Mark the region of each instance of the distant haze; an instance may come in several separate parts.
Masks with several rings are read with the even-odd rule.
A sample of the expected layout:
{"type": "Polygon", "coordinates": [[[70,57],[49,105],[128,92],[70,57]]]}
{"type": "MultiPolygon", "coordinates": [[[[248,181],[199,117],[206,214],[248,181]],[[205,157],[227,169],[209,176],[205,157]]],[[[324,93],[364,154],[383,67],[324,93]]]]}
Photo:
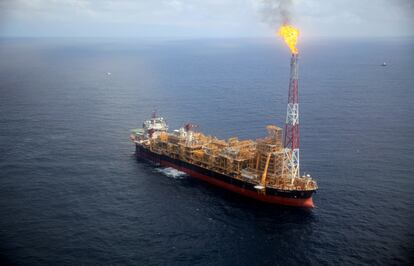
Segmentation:
{"type": "Polygon", "coordinates": [[[155,0],[148,1],[137,0],[0,0],[0,37],[104,37],[120,37],[143,38],[148,37],[179,38],[270,37],[276,32],[276,24],[284,20],[283,16],[288,14],[290,22],[300,28],[304,37],[387,37],[414,36],[414,1],[410,0],[265,0],[155,0]]]}

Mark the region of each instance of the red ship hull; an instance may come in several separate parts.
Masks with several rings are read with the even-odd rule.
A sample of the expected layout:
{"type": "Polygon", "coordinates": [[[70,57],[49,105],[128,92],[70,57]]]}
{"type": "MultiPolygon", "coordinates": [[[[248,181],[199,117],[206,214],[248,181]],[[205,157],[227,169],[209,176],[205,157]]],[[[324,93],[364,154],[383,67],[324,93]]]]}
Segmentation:
{"type": "Polygon", "coordinates": [[[315,191],[282,191],[271,188],[266,188],[266,194],[254,188],[254,184],[247,183],[224,175],[219,173],[216,173],[206,169],[199,169],[200,167],[162,155],[154,153],[138,145],[137,146],[136,154],[138,158],[141,158],[165,167],[171,167],[180,171],[184,172],[190,176],[210,184],[253,199],[272,204],[306,208],[314,208],[315,206],[313,202],[312,195],[315,191]],[[272,194],[278,194],[276,195],[270,195],[272,194]]]}

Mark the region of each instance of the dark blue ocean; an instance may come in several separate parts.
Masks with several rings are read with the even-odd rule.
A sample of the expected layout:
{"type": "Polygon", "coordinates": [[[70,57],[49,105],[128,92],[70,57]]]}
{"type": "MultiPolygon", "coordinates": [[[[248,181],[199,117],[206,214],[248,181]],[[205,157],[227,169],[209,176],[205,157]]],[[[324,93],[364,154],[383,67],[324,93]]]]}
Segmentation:
{"type": "Polygon", "coordinates": [[[16,265],[359,265],[408,265],[413,262],[414,246],[414,41],[406,39],[338,40],[304,40],[300,45],[301,170],[317,178],[320,189],[314,197],[316,208],[311,211],[259,204],[164,169],[159,169],[134,159],[134,147],[128,138],[131,129],[138,127],[156,109],[169,123],[171,130],[189,122],[198,123],[200,131],[220,137],[259,138],[266,134],[265,125],[273,123],[283,126],[286,109],[290,55],[281,40],[228,39],[220,40],[2,39],[0,43],[0,258],[3,264],[16,265]]]}

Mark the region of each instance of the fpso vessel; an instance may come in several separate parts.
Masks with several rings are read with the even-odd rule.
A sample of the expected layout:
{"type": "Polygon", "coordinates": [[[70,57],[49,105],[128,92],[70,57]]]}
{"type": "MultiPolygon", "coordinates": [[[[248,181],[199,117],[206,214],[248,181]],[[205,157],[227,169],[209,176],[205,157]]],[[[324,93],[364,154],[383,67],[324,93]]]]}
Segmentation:
{"type": "Polygon", "coordinates": [[[310,208],[314,207],[312,196],[317,189],[317,184],[309,175],[301,176],[299,169],[299,115],[298,92],[298,53],[292,53],[288,104],[284,136],[282,145],[282,129],[274,125],[267,126],[268,135],[262,139],[252,140],[240,140],[233,138],[222,140],[212,136],[207,136],[195,130],[193,124],[188,124],[178,130],[168,132],[168,127],[164,119],[154,113],[151,119],[144,122],[142,128],[133,130],[130,138],[135,144],[137,157],[142,158],[162,166],[172,167],[208,183],[263,202],[292,206],[310,208]]]}
{"type": "Polygon", "coordinates": [[[133,130],[130,137],[136,147],[136,156],[162,166],[172,167],[186,173],[191,176],[214,185],[260,201],[284,205],[313,208],[312,194],[318,189],[316,183],[309,175],[300,177],[292,178],[284,171],[286,162],[285,157],[285,150],[282,145],[282,129],[273,125],[267,126],[268,136],[257,140],[239,140],[235,138],[231,138],[226,141],[211,136],[207,136],[193,129],[193,125],[189,124],[177,130],[168,133],[168,126],[163,118],[154,115],[151,119],[145,121],[142,128],[133,130]]]}

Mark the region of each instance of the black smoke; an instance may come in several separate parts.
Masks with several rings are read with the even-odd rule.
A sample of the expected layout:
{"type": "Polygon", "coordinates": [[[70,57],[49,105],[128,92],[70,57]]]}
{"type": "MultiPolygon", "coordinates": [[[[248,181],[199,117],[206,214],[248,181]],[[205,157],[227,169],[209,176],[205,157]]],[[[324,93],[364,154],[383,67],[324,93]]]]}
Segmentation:
{"type": "Polygon", "coordinates": [[[267,23],[272,27],[279,26],[283,24],[288,24],[291,22],[292,12],[291,13],[292,7],[292,0],[259,0],[259,9],[262,16],[263,22],[267,23]]]}

